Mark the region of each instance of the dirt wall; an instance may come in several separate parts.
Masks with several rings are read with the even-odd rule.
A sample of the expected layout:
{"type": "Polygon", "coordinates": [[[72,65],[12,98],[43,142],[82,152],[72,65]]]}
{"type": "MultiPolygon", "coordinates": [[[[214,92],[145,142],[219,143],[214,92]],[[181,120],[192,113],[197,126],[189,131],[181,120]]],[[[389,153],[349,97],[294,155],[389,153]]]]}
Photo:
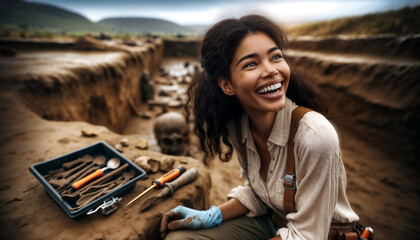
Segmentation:
{"type": "Polygon", "coordinates": [[[356,55],[294,50],[289,51],[287,59],[293,70],[316,82],[323,90],[329,99],[330,108],[332,112],[334,122],[349,129],[361,137],[366,139],[386,150],[390,150],[395,154],[403,152],[414,159],[419,153],[420,144],[419,139],[420,133],[416,125],[420,120],[420,101],[418,97],[420,86],[418,79],[420,72],[420,62],[413,60],[394,60],[379,58],[369,55],[356,55]]]}
{"type": "MultiPolygon", "coordinates": [[[[65,65],[58,71],[53,71],[38,75],[34,74],[26,76],[21,79],[23,87],[20,88],[20,97],[28,108],[45,119],[67,121],[84,121],[98,125],[106,126],[112,130],[118,132],[122,130],[139,103],[141,98],[140,78],[142,71],[148,70],[152,77],[158,68],[162,57],[162,46],[161,41],[143,46],[118,49],[114,47],[111,51],[117,52],[112,60],[88,64],[65,65]]],[[[85,43],[85,47],[90,45],[85,43]]]]}
{"type": "Polygon", "coordinates": [[[61,41],[56,40],[52,41],[51,40],[33,39],[0,39],[0,47],[2,48],[6,48],[20,50],[35,50],[33,49],[42,50],[71,50],[74,46],[74,41],[70,40],[69,41],[65,40],[61,41]]]}
{"type": "Polygon", "coordinates": [[[198,58],[200,54],[201,44],[201,40],[197,39],[188,40],[186,39],[163,39],[164,52],[164,56],[169,57],[194,57],[198,58]]]}
{"type": "Polygon", "coordinates": [[[381,56],[399,58],[420,59],[420,49],[417,47],[420,43],[420,35],[414,35],[412,36],[385,36],[363,37],[346,37],[342,36],[320,37],[298,37],[290,39],[289,46],[292,49],[296,49],[308,51],[328,52],[354,54],[365,54],[375,56],[381,56]]]}

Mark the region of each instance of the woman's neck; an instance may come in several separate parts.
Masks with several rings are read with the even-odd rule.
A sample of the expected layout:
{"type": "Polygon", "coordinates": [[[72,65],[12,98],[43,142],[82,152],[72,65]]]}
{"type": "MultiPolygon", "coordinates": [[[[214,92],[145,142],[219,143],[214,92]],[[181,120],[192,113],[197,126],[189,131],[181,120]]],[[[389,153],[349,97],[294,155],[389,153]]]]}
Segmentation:
{"type": "Polygon", "coordinates": [[[269,113],[260,114],[262,113],[248,115],[250,119],[250,125],[251,131],[261,136],[264,141],[267,141],[271,133],[272,127],[273,127],[276,114],[275,112],[267,112],[269,113]]]}

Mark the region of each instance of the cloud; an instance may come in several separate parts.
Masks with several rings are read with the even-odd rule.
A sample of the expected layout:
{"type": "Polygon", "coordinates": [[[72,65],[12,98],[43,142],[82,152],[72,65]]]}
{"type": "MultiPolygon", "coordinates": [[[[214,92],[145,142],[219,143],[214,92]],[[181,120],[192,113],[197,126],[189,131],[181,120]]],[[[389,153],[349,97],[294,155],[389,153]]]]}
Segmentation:
{"type": "Polygon", "coordinates": [[[264,0],[260,1],[254,0],[117,0],[29,0],[32,2],[41,2],[62,7],[81,14],[93,21],[98,21],[104,18],[111,17],[148,17],[159,18],[175,22],[181,24],[211,24],[223,18],[230,17],[239,17],[246,14],[253,13],[265,14],[275,21],[287,24],[290,23],[299,23],[307,21],[312,21],[359,15],[403,7],[407,5],[412,6],[420,4],[420,0],[347,0],[264,0]]]}

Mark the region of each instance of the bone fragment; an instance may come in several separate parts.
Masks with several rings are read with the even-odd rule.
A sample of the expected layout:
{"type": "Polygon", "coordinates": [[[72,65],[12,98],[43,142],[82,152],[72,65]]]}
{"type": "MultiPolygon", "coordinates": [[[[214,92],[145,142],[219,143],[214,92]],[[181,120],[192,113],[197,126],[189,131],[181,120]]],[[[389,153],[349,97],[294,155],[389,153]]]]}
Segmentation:
{"type": "Polygon", "coordinates": [[[134,161],[135,164],[147,172],[151,171],[151,167],[148,163],[148,160],[152,159],[151,158],[147,156],[141,156],[137,158],[134,161]]]}
{"type": "Polygon", "coordinates": [[[120,144],[124,147],[125,147],[129,146],[129,142],[128,138],[123,138],[120,142],[120,144]]]}
{"type": "Polygon", "coordinates": [[[121,153],[123,153],[123,148],[122,144],[116,144],[114,147],[115,149],[121,153]]]}
{"type": "Polygon", "coordinates": [[[160,169],[166,172],[172,170],[175,162],[175,159],[168,157],[163,157],[160,163],[160,169]]]}
{"type": "Polygon", "coordinates": [[[99,135],[94,131],[90,129],[86,128],[82,128],[84,129],[81,129],[81,132],[82,136],[89,137],[95,137],[99,135]]]}
{"type": "Polygon", "coordinates": [[[141,138],[137,141],[136,146],[138,148],[144,150],[148,148],[148,143],[146,139],[142,138],[141,138]]]}
{"type": "Polygon", "coordinates": [[[160,166],[160,162],[158,160],[154,159],[150,159],[149,158],[148,163],[150,167],[151,172],[156,173],[158,171],[159,171],[160,166]]]}

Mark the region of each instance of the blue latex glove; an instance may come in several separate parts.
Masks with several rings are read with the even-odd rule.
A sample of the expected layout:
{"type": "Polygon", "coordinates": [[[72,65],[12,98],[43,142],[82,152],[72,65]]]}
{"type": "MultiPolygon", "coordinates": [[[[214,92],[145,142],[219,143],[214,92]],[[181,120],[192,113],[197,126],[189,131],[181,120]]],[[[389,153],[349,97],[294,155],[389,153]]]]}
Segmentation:
{"type": "Polygon", "coordinates": [[[164,214],[162,218],[161,225],[161,229],[162,237],[166,236],[167,229],[174,230],[188,228],[193,229],[206,228],[210,228],[216,226],[220,226],[222,219],[222,214],[219,208],[213,205],[209,210],[203,211],[196,210],[181,206],[179,206],[164,214]]]}

